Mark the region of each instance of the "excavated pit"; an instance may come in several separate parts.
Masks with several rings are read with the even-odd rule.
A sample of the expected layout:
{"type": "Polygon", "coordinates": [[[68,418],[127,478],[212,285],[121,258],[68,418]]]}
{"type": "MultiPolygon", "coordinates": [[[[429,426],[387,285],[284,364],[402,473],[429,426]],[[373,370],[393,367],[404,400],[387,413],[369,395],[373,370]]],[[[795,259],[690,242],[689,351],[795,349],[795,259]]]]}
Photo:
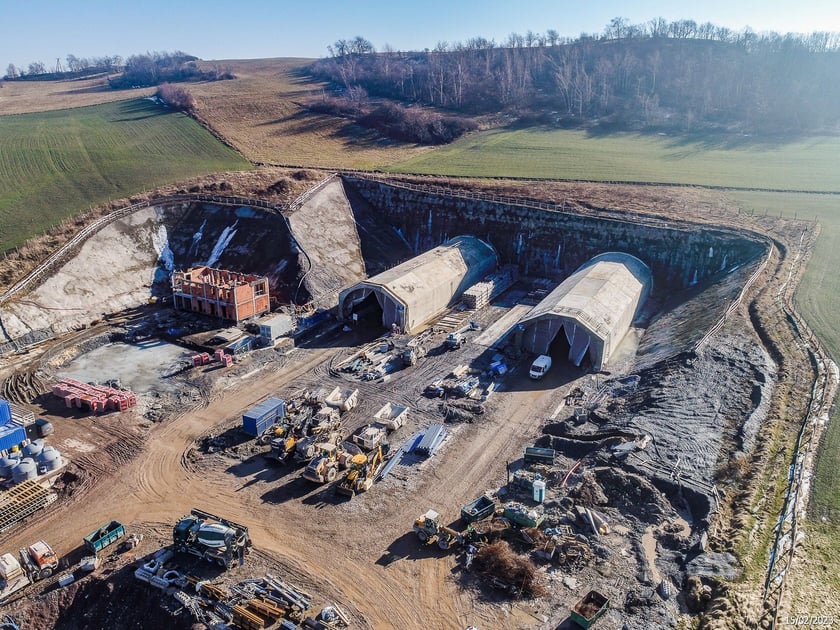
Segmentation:
{"type": "MultiPolygon", "coordinates": [[[[637,374],[633,387],[611,387],[608,373],[588,393],[599,401],[584,425],[566,422],[540,439],[570,460],[578,459],[597,449],[605,453],[627,438],[651,435],[651,446],[622,460],[601,461],[596,477],[611,505],[647,527],[674,510],[686,508],[692,522],[692,544],[714,510],[713,488],[723,452],[749,453],[771,397],[775,369],[772,361],[751,335],[722,334],[698,350],[697,342],[714,326],[765,256],[767,243],[748,233],[613,213],[583,215],[418,191],[359,178],[334,179],[289,217],[259,209],[199,204],[178,204],[144,210],[112,223],[84,244],[77,256],[31,294],[2,308],[3,326],[15,336],[52,326],[57,332],[148,301],[150,295],[167,295],[169,271],[204,264],[268,276],[277,301],[332,308],[342,287],[392,267],[459,234],[473,234],[493,244],[502,264],[516,264],[522,274],[556,284],[583,263],[603,251],[624,251],[643,259],[654,272],[654,290],[639,326],[645,330],[635,356],[628,356],[614,375],[637,374]]],[[[684,575],[685,540],[671,559],[658,559],[672,575],[684,575]]],[[[323,378],[323,368],[311,378],[323,378]]]]}

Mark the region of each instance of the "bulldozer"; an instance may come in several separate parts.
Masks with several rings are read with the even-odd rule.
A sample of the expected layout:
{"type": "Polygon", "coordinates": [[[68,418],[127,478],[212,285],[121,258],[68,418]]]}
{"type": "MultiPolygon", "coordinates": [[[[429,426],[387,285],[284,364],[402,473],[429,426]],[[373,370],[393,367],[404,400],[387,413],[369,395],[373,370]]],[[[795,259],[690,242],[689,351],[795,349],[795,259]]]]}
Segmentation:
{"type": "Polygon", "coordinates": [[[440,516],[436,511],[429,509],[426,513],[417,518],[414,522],[413,529],[419,540],[425,544],[432,544],[437,543],[438,547],[446,551],[452,547],[464,543],[465,535],[446,526],[441,523],[440,516]]]}
{"type": "Polygon", "coordinates": [[[387,446],[380,443],[375,450],[366,455],[362,454],[355,455],[350,459],[349,470],[336,488],[336,492],[351,498],[360,493],[369,489],[384,465],[384,460],[387,453],[387,446]]]}
{"type": "Polygon", "coordinates": [[[331,442],[323,442],[315,445],[318,451],[318,453],[309,463],[302,473],[303,478],[318,484],[330,483],[336,479],[339,471],[347,468],[348,462],[350,455],[348,452],[343,450],[331,442]]]}

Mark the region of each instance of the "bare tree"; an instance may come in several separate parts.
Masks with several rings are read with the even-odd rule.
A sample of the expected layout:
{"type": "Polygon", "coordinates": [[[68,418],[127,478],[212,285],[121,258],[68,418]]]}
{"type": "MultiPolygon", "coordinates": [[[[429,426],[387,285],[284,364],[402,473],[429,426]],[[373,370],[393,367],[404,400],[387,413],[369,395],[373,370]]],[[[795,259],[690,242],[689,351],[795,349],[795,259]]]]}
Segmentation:
{"type": "Polygon", "coordinates": [[[19,77],[19,72],[16,66],[12,62],[7,66],[6,77],[10,79],[14,79],[19,77]]]}
{"type": "Polygon", "coordinates": [[[546,37],[549,45],[553,47],[556,46],[559,40],[559,33],[554,29],[548,29],[546,32],[546,37]]]}
{"type": "Polygon", "coordinates": [[[46,65],[42,62],[31,62],[28,67],[28,75],[41,75],[46,73],[46,65]]]}

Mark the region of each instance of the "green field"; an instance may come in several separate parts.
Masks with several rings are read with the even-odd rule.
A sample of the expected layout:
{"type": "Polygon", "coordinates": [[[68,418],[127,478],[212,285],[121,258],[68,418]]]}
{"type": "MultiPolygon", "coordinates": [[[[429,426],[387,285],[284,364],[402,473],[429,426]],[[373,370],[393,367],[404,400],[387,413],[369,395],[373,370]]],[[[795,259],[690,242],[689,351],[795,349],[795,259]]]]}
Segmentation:
{"type": "Polygon", "coordinates": [[[0,117],[0,252],[15,247],[63,220],[111,198],[119,198],[160,185],[214,172],[249,169],[250,165],[234,151],[225,146],[189,117],[168,110],[147,99],[135,99],[96,106],[41,113],[0,117]]]}
{"type": "Polygon", "coordinates": [[[397,172],[476,177],[508,177],[669,183],[780,190],[840,191],[840,137],[817,137],[784,144],[763,143],[748,137],[707,137],[692,139],[626,133],[592,137],[581,131],[524,129],[515,131],[495,130],[471,135],[452,144],[392,166],[389,170],[397,172]]]}

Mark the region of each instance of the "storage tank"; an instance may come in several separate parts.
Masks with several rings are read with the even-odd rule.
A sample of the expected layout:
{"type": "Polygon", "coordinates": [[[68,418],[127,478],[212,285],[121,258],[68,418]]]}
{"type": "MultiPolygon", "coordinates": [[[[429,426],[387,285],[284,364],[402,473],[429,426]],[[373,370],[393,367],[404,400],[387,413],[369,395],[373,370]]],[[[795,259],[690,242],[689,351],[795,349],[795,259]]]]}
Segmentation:
{"type": "Polygon", "coordinates": [[[30,458],[25,458],[20,461],[20,463],[12,469],[13,483],[20,483],[27,480],[35,479],[37,476],[37,467],[35,461],[30,458]]]}
{"type": "Polygon", "coordinates": [[[37,458],[39,470],[42,474],[56,470],[61,467],[63,462],[59,451],[54,446],[45,446],[37,458]]]}
{"type": "Polygon", "coordinates": [[[33,458],[33,459],[38,457],[44,448],[44,439],[37,439],[32,441],[23,447],[22,451],[24,457],[33,458]]]}
{"type": "Polygon", "coordinates": [[[20,453],[11,453],[9,456],[0,458],[0,477],[12,477],[12,469],[19,463],[21,458],[20,453]]]}

